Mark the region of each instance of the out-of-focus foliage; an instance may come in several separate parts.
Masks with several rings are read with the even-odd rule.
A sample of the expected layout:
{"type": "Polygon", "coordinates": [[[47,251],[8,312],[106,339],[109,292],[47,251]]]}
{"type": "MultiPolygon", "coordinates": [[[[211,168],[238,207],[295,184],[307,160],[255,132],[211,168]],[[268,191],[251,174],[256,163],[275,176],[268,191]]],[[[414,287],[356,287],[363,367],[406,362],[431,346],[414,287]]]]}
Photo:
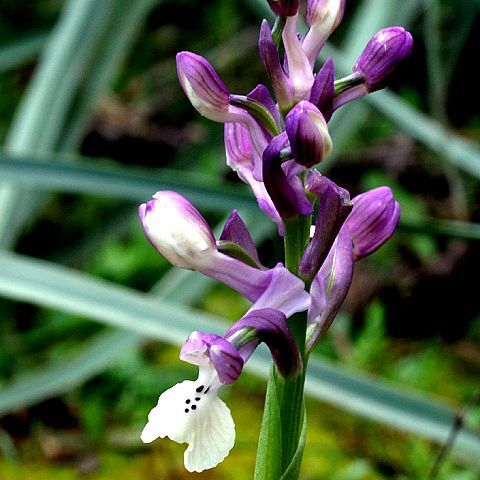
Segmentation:
{"type": "MultiPolygon", "coordinates": [[[[405,0],[401,6],[391,0],[350,0],[345,23],[331,41],[350,64],[377,27],[398,23],[408,26],[416,38],[414,54],[392,80],[393,97],[379,93],[371,103],[359,102],[331,121],[335,156],[320,169],[354,193],[380,185],[390,185],[402,207],[402,224],[399,233],[370,260],[360,263],[344,311],[317,352],[354,372],[366,372],[407,392],[419,390],[459,411],[478,386],[480,367],[480,322],[476,276],[479,254],[478,160],[479,115],[475,73],[478,41],[479,2],[405,0]],[[412,124],[402,110],[392,109],[398,100],[419,123],[412,124]]],[[[133,173],[128,177],[139,189],[124,189],[123,195],[76,186],[69,172],[93,164],[84,178],[94,183],[98,167],[117,173],[139,166],[154,188],[162,189],[161,179],[206,188],[198,194],[211,206],[202,210],[213,225],[225,214],[214,192],[223,188],[243,199],[243,188],[225,166],[221,127],[199,117],[184,97],[176,81],[175,53],[187,49],[206,55],[233,92],[245,93],[265,79],[256,50],[259,21],[266,3],[261,0],[147,1],[143,10],[125,14],[126,0],[107,0],[101,10],[89,12],[101,23],[85,23],[91,38],[77,25],[76,55],[87,55],[79,65],[66,55],[68,70],[57,75],[57,87],[46,92],[46,107],[64,112],[60,126],[54,113],[37,112],[37,143],[18,157],[17,170],[10,169],[12,149],[0,151],[0,167],[10,182],[31,161],[39,181],[43,169],[66,165],[63,179],[54,184],[47,169],[40,193],[23,177],[17,207],[37,199],[26,213],[11,248],[21,254],[36,257],[151,294],[159,303],[168,298],[233,322],[249,305],[228,289],[177,275],[154,287],[170,266],[147,244],[136,219],[137,193],[145,186],[133,173]],[[133,28],[123,51],[113,52],[128,28],[133,28]],[[58,140],[47,142],[43,126],[58,140]],[[76,81],[70,84],[64,78],[68,71],[76,81]],[[160,170],[166,168],[179,172],[169,176],[160,170]],[[71,152],[95,159],[87,162],[71,152]],[[75,78],[75,64],[84,77],[75,78]],[[64,104],[60,92],[70,97],[64,104]]],[[[131,478],[190,478],[182,467],[182,447],[165,440],[143,449],[137,435],[160,391],[194,372],[178,360],[178,349],[123,332],[104,331],[107,327],[72,313],[79,309],[52,310],[13,300],[19,296],[11,293],[0,300],[0,404],[8,386],[28,372],[41,372],[52,363],[66,363],[79,377],[28,407],[10,408],[0,420],[0,479],[74,479],[84,472],[90,479],[131,478]],[[105,360],[92,354],[101,347],[105,360]],[[78,354],[81,363],[69,364],[78,354]]],[[[357,480],[428,478],[440,446],[350,414],[332,404],[311,400],[303,476],[309,479],[357,480]]],[[[49,36],[68,2],[45,0],[22,2],[0,1],[0,138],[8,144],[12,136],[12,122],[34,76],[35,69],[48,55],[49,36]]],[[[263,401],[264,381],[248,375],[226,392],[237,425],[238,439],[231,456],[215,470],[197,476],[206,479],[251,479],[263,401]]],[[[478,459],[464,458],[458,450],[444,461],[437,479],[474,480],[478,477],[478,459]]],[[[259,233],[262,259],[267,263],[278,257],[282,246],[267,237],[268,227],[259,233]]],[[[480,429],[480,406],[474,405],[464,420],[472,429],[480,429]]],[[[83,0],[84,13],[102,4],[83,0]]]]}

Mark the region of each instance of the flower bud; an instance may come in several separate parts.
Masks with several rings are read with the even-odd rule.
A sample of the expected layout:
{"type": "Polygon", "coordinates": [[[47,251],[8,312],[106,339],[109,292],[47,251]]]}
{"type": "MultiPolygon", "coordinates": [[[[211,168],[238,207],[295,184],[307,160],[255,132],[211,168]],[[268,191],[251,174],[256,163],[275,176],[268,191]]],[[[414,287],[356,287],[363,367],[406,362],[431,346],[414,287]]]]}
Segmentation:
{"type": "Polygon", "coordinates": [[[392,236],[397,226],[400,215],[400,207],[394,198],[391,189],[387,187],[380,187],[359,195],[352,200],[354,207],[345,223],[353,242],[355,260],[358,260],[372,253],[376,250],[392,236]]]}
{"type": "Polygon", "coordinates": [[[306,101],[301,101],[290,111],[286,118],[286,130],[294,158],[296,162],[308,168],[322,161],[331,151],[333,146],[326,122],[320,111],[312,104],[306,101]]]}
{"type": "Polygon", "coordinates": [[[269,4],[271,9],[276,15],[283,16],[292,16],[296,14],[298,10],[299,4],[299,0],[267,0],[269,4]]]}
{"type": "Polygon", "coordinates": [[[303,48],[312,66],[314,65],[320,51],[328,38],[339,25],[341,23],[344,13],[346,0],[307,0],[307,9],[306,20],[310,28],[303,42],[303,48]]]}
{"type": "MultiPolygon", "coordinates": [[[[177,68],[180,84],[192,104],[200,114],[211,120],[222,123],[233,122],[239,122],[245,125],[251,136],[251,143],[260,158],[267,143],[267,139],[264,134],[262,128],[246,110],[232,104],[229,92],[211,65],[202,57],[190,52],[180,52],[177,56],[177,68]]],[[[256,169],[258,176],[261,169],[256,169]]]]}
{"type": "Polygon", "coordinates": [[[202,115],[212,120],[221,122],[232,121],[231,114],[229,114],[230,105],[229,100],[229,93],[226,87],[213,68],[205,58],[190,52],[181,52],[177,54],[177,69],[179,81],[185,93],[194,107],[202,115]]]}
{"type": "Polygon", "coordinates": [[[217,251],[214,236],[208,224],[195,207],[187,200],[176,192],[170,191],[158,191],[151,200],[139,206],[139,214],[144,231],[149,241],[169,262],[178,267],[189,269],[197,269],[209,259],[211,254],[217,251]]]}
{"type": "Polygon", "coordinates": [[[393,71],[401,61],[405,59],[410,53],[413,45],[413,39],[410,33],[401,27],[395,26],[382,29],[373,36],[356,62],[353,68],[353,72],[358,72],[364,76],[365,80],[366,86],[370,92],[377,90],[383,87],[386,79],[393,71]]]}

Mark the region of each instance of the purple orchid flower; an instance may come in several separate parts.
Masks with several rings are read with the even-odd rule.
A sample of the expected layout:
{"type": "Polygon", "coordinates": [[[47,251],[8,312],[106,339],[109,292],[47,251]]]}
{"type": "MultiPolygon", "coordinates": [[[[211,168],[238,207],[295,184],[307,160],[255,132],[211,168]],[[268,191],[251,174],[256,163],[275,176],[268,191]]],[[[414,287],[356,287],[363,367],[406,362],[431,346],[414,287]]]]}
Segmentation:
{"type": "Polygon", "coordinates": [[[283,43],[285,48],[285,54],[286,60],[285,71],[288,67],[288,77],[293,89],[293,98],[294,102],[309,99],[310,91],[314,82],[314,77],[311,64],[308,57],[303,48],[297,32],[297,15],[294,16],[287,17],[282,34],[283,43]]]}
{"type": "Polygon", "coordinates": [[[261,25],[258,46],[261,59],[273,89],[277,101],[281,109],[287,109],[292,106],[294,95],[294,88],[288,76],[285,72],[282,66],[277,49],[274,42],[269,24],[267,20],[263,20],[261,25]]]}
{"type": "Polygon", "coordinates": [[[316,74],[314,83],[311,90],[309,101],[317,107],[322,113],[326,121],[329,121],[333,113],[333,100],[335,95],[334,78],[335,73],[333,60],[330,56],[325,62],[321,69],[316,74]]]}
{"type": "MultiPolygon", "coordinates": [[[[379,187],[358,196],[352,200],[353,208],[340,229],[336,239],[325,260],[314,278],[310,291],[311,297],[311,304],[308,314],[307,348],[310,352],[331,324],[339,310],[348,292],[352,279],[354,262],[372,253],[382,246],[393,234],[399,221],[400,207],[395,200],[391,191],[388,187],[379,187]]],[[[305,254],[302,262],[308,256],[305,254]]]]}
{"type": "Polygon", "coordinates": [[[298,178],[298,174],[304,171],[306,168],[292,160],[288,161],[282,163],[281,153],[283,149],[287,147],[288,139],[286,131],[273,139],[265,151],[263,157],[263,175],[265,187],[282,219],[293,217],[299,214],[309,215],[313,212],[313,208],[305,193],[302,181],[298,178]]]}
{"type": "MultiPolygon", "coordinates": [[[[303,282],[292,274],[280,263],[271,269],[259,269],[222,253],[218,250],[213,233],[208,224],[195,207],[186,199],[178,193],[170,191],[161,191],[154,194],[153,199],[139,207],[139,213],[143,228],[150,243],[171,263],[177,267],[200,271],[204,274],[220,281],[236,290],[248,299],[254,301],[258,300],[278,277],[287,279],[291,289],[304,292],[303,282]]],[[[299,305],[308,298],[308,293],[300,297],[299,305]]]]}
{"type": "Polygon", "coordinates": [[[341,229],[325,261],[316,275],[312,283],[310,291],[312,300],[308,315],[307,346],[307,350],[311,351],[318,342],[325,331],[329,328],[340,308],[348,292],[352,280],[354,263],[354,257],[351,237],[346,229],[341,229]]]}
{"type": "MultiPolygon", "coordinates": [[[[157,404],[148,415],[148,421],[141,434],[142,442],[149,443],[160,437],[169,437],[172,441],[189,444],[184,454],[184,465],[189,472],[199,472],[214,467],[226,457],[233,446],[235,438],[235,426],[229,409],[217,395],[221,385],[230,384],[237,380],[244,366],[257,346],[262,342],[268,346],[280,373],[285,376],[298,372],[302,367],[301,356],[293,336],[288,328],[286,318],[293,313],[290,306],[297,301],[298,292],[286,287],[285,279],[277,280],[277,286],[270,289],[268,295],[269,307],[263,308],[266,298],[259,299],[245,315],[229,329],[223,337],[213,334],[193,332],[182,347],[180,354],[182,360],[198,366],[199,373],[196,381],[183,381],[161,394],[157,404]]],[[[246,239],[243,227],[238,225],[238,218],[233,216],[228,231],[250,249],[250,239],[246,239]]],[[[304,303],[304,309],[308,308],[308,303],[304,303]]]]}
{"type": "Polygon", "coordinates": [[[335,184],[326,177],[321,175],[315,171],[311,171],[307,179],[306,186],[308,191],[316,195],[318,203],[318,209],[316,223],[313,236],[302,257],[299,267],[299,273],[305,278],[312,278],[317,272],[323,263],[333,244],[344,222],[351,211],[353,205],[350,199],[349,192],[335,184]]]}
{"type": "Polygon", "coordinates": [[[297,15],[287,17],[282,34],[282,38],[285,49],[285,61],[283,67],[276,47],[274,43],[269,24],[266,20],[262,22],[259,39],[259,49],[260,55],[274,92],[279,105],[282,110],[287,111],[298,101],[308,99],[314,80],[314,76],[309,61],[302,48],[297,32],[297,15]]]}
{"type": "Polygon", "coordinates": [[[224,130],[225,148],[227,161],[227,165],[235,171],[241,180],[250,186],[257,200],[259,208],[278,225],[279,231],[282,235],[284,232],[283,222],[270,197],[262,180],[263,176],[261,159],[252,147],[248,130],[242,124],[236,123],[226,123],[224,130]],[[260,169],[261,175],[259,181],[255,177],[255,168],[260,169]]]}

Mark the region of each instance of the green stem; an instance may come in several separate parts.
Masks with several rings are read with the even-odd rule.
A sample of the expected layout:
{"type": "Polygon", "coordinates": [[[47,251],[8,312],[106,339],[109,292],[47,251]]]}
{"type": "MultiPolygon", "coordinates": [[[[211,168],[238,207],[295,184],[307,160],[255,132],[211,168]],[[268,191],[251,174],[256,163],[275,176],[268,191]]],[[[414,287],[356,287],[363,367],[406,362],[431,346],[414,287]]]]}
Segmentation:
{"type": "MultiPolygon", "coordinates": [[[[282,400],[280,406],[280,413],[282,424],[282,466],[284,471],[289,466],[294,456],[298,446],[303,423],[304,388],[306,369],[308,359],[305,355],[304,348],[301,348],[303,363],[303,369],[298,375],[284,380],[282,400]]],[[[303,312],[292,317],[289,325],[295,336],[299,346],[305,345],[306,325],[306,314],[303,312]]]]}
{"type": "MultiPolygon", "coordinates": [[[[280,413],[282,425],[282,467],[284,471],[291,464],[299,443],[303,423],[304,407],[304,388],[307,360],[305,349],[307,318],[306,312],[301,312],[291,317],[288,322],[291,331],[295,338],[303,360],[303,369],[298,375],[284,380],[280,408],[280,413]]],[[[295,275],[298,271],[298,267],[309,236],[310,217],[300,216],[285,222],[286,229],[285,242],[285,266],[295,275]]]]}
{"type": "Polygon", "coordinates": [[[303,223],[298,216],[294,218],[285,220],[285,227],[286,231],[284,243],[285,253],[285,265],[292,273],[296,274],[303,250],[304,244],[304,232],[303,223]]]}
{"type": "MultiPolygon", "coordinates": [[[[301,445],[302,428],[304,424],[304,385],[308,358],[305,350],[306,338],[307,316],[306,312],[300,312],[288,319],[288,325],[297,343],[303,362],[303,370],[294,376],[284,379],[273,367],[268,382],[269,401],[266,403],[260,436],[259,453],[257,457],[255,480],[277,480],[279,471],[289,480],[298,480],[300,462],[303,451],[303,444],[301,445]],[[271,398],[276,399],[278,403],[273,402],[271,398]],[[273,398],[272,392],[277,393],[273,398]]],[[[309,237],[309,230],[311,218],[300,215],[294,218],[285,220],[285,265],[292,273],[297,274],[299,263],[309,237]]]]}

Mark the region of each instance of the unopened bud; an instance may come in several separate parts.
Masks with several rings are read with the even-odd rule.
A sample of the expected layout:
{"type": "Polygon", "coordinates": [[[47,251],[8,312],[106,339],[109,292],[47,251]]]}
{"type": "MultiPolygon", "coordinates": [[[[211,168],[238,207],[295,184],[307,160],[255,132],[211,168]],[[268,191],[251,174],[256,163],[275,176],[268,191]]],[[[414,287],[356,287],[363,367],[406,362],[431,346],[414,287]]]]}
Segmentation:
{"type": "Polygon", "coordinates": [[[410,53],[413,45],[413,39],[410,33],[401,27],[393,26],[381,30],[372,37],[353,67],[353,72],[359,72],[365,79],[366,86],[370,92],[377,90],[383,87],[386,79],[394,70],[400,62],[404,60],[410,53]]]}
{"type": "Polygon", "coordinates": [[[333,146],[326,122],[321,112],[312,103],[305,101],[301,101],[290,111],[286,118],[286,130],[294,158],[298,163],[308,168],[321,162],[327,156],[331,153],[333,146]]]}
{"type": "Polygon", "coordinates": [[[390,188],[386,187],[380,187],[359,195],[352,200],[353,205],[353,209],[345,223],[353,242],[355,259],[358,260],[372,253],[376,250],[392,236],[397,226],[400,215],[400,206],[396,201],[390,188]]]}
{"type": "Polygon", "coordinates": [[[191,52],[181,52],[177,54],[177,70],[180,83],[185,93],[192,104],[200,114],[212,120],[221,122],[232,121],[229,117],[229,93],[226,87],[213,68],[205,58],[191,52]]]}
{"type": "Polygon", "coordinates": [[[211,229],[199,212],[191,203],[178,193],[171,191],[158,191],[151,200],[139,206],[139,214],[144,231],[149,241],[169,262],[178,267],[189,269],[197,269],[206,262],[208,263],[211,254],[217,251],[215,240],[211,229]]]}

